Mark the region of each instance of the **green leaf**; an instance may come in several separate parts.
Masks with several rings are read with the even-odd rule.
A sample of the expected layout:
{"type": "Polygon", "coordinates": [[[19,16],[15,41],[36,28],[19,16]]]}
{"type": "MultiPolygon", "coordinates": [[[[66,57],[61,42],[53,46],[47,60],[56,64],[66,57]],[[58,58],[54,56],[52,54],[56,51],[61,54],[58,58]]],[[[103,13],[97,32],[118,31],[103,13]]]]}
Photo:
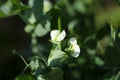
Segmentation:
{"type": "Polygon", "coordinates": [[[17,6],[19,10],[24,10],[28,8],[28,6],[26,6],[23,4],[22,3],[20,0],[11,0],[13,4],[17,6]]]}
{"type": "Polygon", "coordinates": [[[35,14],[33,13],[31,13],[28,19],[27,19],[30,24],[34,24],[37,20],[36,21],[35,14]]]}
{"type": "Polygon", "coordinates": [[[48,59],[48,63],[47,61],[49,67],[50,65],[51,67],[55,66],[59,64],[61,60],[65,58],[66,53],[62,51],[58,50],[52,50],[48,59]]]}
{"type": "Polygon", "coordinates": [[[4,15],[2,15],[0,15],[0,17],[5,17],[3,16],[6,15],[5,16],[9,16],[11,14],[11,10],[13,5],[11,1],[12,0],[9,0],[1,6],[0,7],[0,13],[4,14],[4,15]]]}
{"type": "Polygon", "coordinates": [[[47,34],[50,30],[50,23],[51,22],[47,21],[44,27],[42,24],[38,24],[35,29],[34,33],[39,37],[41,37],[47,34]]]}
{"type": "Polygon", "coordinates": [[[50,72],[46,75],[45,76],[47,80],[63,80],[63,72],[61,68],[57,67],[55,68],[50,72]]]}
{"type": "Polygon", "coordinates": [[[28,7],[22,4],[20,1],[16,0],[8,0],[6,3],[2,4],[0,4],[0,17],[6,17],[14,15],[20,14],[21,11],[27,9],[28,7]]]}
{"type": "Polygon", "coordinates": [[[14,79],[17,80],[35,80],[35,78],[30,75],[19,75],[21,76],[18,76],[14,79]]]}
{"type": "Polygon", "coordinates": [[[33,59],[30,63],[31,70],[37,70],[40,66],[39,60],[35,58],[36,59],[33,59]]]}
{"type": "Polygon", "coordinates": [[[34,33],[39,37],[41,37],[47,34],[50,30],[50,26],[51,24],[48,20],[48,15],[44,15],[43,12],[43,0],[29,0],[28,3],[28,4],[30,8],[29,9],[25,11],[24,18],[23,17],[24,21],[28,21],[26,22],[33,25],[35,25],[34,33]]]}
{"type": "Polygon", "coordinates": [[[81,13],[85,13],[86,12],[86,8],[84,3],[83,2],[78,0],[78,1],[75,2],[73,6],[75,10],[76,10],[81,13]]]}
{"type": "Polygon", "coordinates": [[[95,57],[95,64],[101,66],[105,65],[104,64],[104,61],[98,57],[95,57]]]}
{"type": "Polygon", "coordinates": [[[33,57],[30,63],[30,68],[32,72],[33,76],[34,75],[44,74],[46,71],[45,72],[46,67],[46,63],[42,60],[44,59],[42,59],[37,56],[33,57]]]}
{"type": "Polygon", "coordinates": [[[34,15],[34,17],[36,21],[33,23],[45,23],[46,19],[47,21],[47,16],[43,14],[43,0],[29,0],[28,4],[30,8],[26,11],[25,12],[25,16],[26,20],[31,24],[34,24],[30,22],[29,21],[29,19],[33,13],[34,15]]]}
{"type": "Polygon", "coordinates": [[[45,80],[43,75],[39,75],[37,78],[37,80],[45,80]]]}
{"type": "Polygon", "coordinates": [[[34,26],[29,24],[29,26],[28,24],[25,28],[25,32],[27,33],[31,33],[33,31],[34,27],[34,26]]]}

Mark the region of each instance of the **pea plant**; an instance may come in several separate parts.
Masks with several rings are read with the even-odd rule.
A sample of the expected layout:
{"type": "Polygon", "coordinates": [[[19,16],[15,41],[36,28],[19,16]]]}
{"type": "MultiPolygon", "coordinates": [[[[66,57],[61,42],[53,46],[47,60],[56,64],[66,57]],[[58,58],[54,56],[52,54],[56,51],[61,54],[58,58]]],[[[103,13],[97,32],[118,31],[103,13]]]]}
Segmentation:
{"type": "MultiPolygon", "coordinates": [[[[24,62],[25,62],[26,66],[24,71],[23,72],[28,68],[30,68],[32,73],[36,78],[38,80],[62,80],[63,78],[62,79],[63,74],[62,67],[63,62],[66,61],[69,56],[76,58],[79,56],[80,52],[80,48],[77,42],[76,38],[74,38],[74,36],[64,42],[65,38],[67,35],[66,31],[62,29],[61,22],[62,18],[61,20],[59,16],[58,23],[58,30],[56,27],[56,30],[52,30],[51,31],[50,26],[51,28],[50,15],[46,13],[52,8],[52,4],[48,0],[42,1],[44,0],[29,0],[27,5],[22,4],[21,1],[17,0],[8,0],[1,8],[1,13],[3,17],[6,16],[14,15],[18,15],[24,20],[26,24],[25,28],[25,32],[31,35],[31,45],[32,53],[34,54],[31,58],[29,63],[26,62],[24,58],[20,55],[24,62]],[[51,43],[52,43],[51,49],[48,49],[49,54],[48,58],[45,59],[42,55],[42,53],[40,53],[38,45],[39,43],[37,40],[38,37],[42,38],[40,37],[47,35],[45,34],[49,34],[48,32],[50,32],[50,35],[51,38],[47,40],[46,38],[46,42],[47,41],[51,43]],[[13,9],[13,10],[10,9],[14,8],[13,9]],[[3,10],[6,9],[6,11],[3,10]],[[61,31],[62,30],[64,31],[61,31]],[[58,74],[60,75],[57,75],[58,74]]],[[[23,76],[23,78],[18,76],[16,79],[17,80],[25,80],[23,76]]],[[[30,78],[30,80],[35,80],[31,78],[30,78]]]]}
{"type": "Polygon", "coordinates": [[[30,40],[27,52],[22,52],[22,53],[16,50],[16,55],[19,55],[25,64],[25,68],[23,70],[19,75],[15,77],[15,80],[119,80],[120,78],[119,66],[120,66],[119,60],[120,52],[119,48],[120,40],[119,25],[120,27],[119,20],[120,22],[119,15],[119,9],[110,14],[109,15],[109,19],[102,13],[103,14],[96,13],[100,11],[95,8],[100,9],[101,7],[98,1],[98,2],[94,0],[73,0],[75,1],[69,0],[26,0],[28,1],[20,0],[8,0],[4,2],[0,0],[0,17],[3,18],[16,15],[19,16],[24,23],[25,24],[24,29],[25,33],[29,36],[30,40]],[[99,4],[99,6],[96,6],[96,4],[99,4]],[[108,24],[107,26],[105,25],[108,24]]]}

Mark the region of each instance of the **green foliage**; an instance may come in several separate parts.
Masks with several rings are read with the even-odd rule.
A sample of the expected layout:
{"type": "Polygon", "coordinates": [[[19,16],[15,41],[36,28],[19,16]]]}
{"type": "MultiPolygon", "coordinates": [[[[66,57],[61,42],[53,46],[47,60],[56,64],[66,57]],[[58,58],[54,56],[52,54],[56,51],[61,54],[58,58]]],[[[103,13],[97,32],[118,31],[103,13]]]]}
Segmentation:
{"type": "Polygon", "coordinates": [[[86,8],[84,3],[83,2],[78,0],[78,1],[75,2],[73,6],[75,7],[73,8],[79,12],[84,13],[86,12],[86,8]]]}
{"type": "Polygon", "coordinates": [[[29,66],[31,70],[33,75],[37,75],[36,76],[40,74],[43,74],[47,71],[45,71],[47,64],[46,66],[46,62],[44,62],[44,61],[41,57],[41,60],[38,56],[34,56],[36,57],[33,57],[30,63],[30,66],[29,66]]]}
{"type": "MultiPolygon", "coordinates": [[[[42,19],[41,19],[43,16],[42,12],[43,6],[43,0],[29,0],[28,4],[30,8],[28,9],[30,10],[25,11],[25,17],[27,21],[29,21],[30,24],[33,24],[37,21],[38,23],[41,22],[42,19]],[[33,22],[28,19],[30,18],[32,19],[35,18],[37,20],[35,21],[33,21],[33,22]],[[32,17],[33,14],[34,16],[35,17],[31,18],[32,17]]],[[[43,21],[44,21],[44,20],[43,19],[43,21]]]]}
{"type": "Polygon", "coordinates": [[[15,80],[35,80],[35,78],[30,75],[19,75],[21,76],[17,76],[15,80]]]}
{"type": "Polygon", "coordinates": [[[44,15],[43,12],[43,0],[29,0],[28,4],[30,8],[29,9],[25,11],[25,15],[21,17],[25,20],[24,21],[28,23],[28,24],[25,29],[26,32],[29,33],[34,29],[33,33],[37,36],[40,37],[41,37],[47,34],[50,30],[50,24],[51,24],[48,19],[48,15],[44,15]],[[31,27],[32,26],[34,27],[31,27]]]}
{"type": "MultiPolygon", "coordinates": [[[[5,3],[0,5],[0,17],[5,17],[15,15],[20,14],[21,11],[27,9],[28,7],[22,4],[21,1],[17,0],[9,0],[5,3]]],[[[2,3],[2,2],[1,1],[1,3],[2,3]]]]}
{"type": "Polygon", "coordinates": [[[39,37],[46,35],[50,30],[50,22],[48,21],[47,20],[45,26],[43,26],[40,24],[37,25],[35,29],[34,33],[39,37]]]}
{"type": "Polygon", "coordinates": [[[95,0],[54,0],[28,0],[26,5],[21,2],[21,0],[8,0],[5,2],[0,1],[0,18],[2,18],[17,15],[24,21],[26,25],[25,24],[24,30],[30,37],[30,41],[32,42],[27,45],[30,45],[30,50],[26,50],[26,52],[21,54],[25,56],[28,63],[22,58],[20,53],[20,56],[24,61],[26,65],[24,70],[23,71],[24,73],[16,77],[15,80],[70,80],[120,80],[120,72],[116,71],[120,69],[120,48],[120,14],[120,8],[114,5],[110,6],[110,5],[105,5],[99,0],[95,1],[95,0]],[[46,12],[44,12],[44,8],[45,1],[49,1],[45,4],[51,2],[53,7],[46,12]],[[26,75],[27,71],[28,67],[29,68],[32,75],[26,75]],[[101,7],[105,7],[108,6],[103,11],[101,7]],[[112,6],[117,9],[111,9],[112,6]],[[33,54],[31,56],[27,56],[31,54],[33,54]],[[108,9],[109,6],[111,10],[108,9]]]}
{"type": "Polygon", "coordinates": [[[61,62],[66,55],[66,53],[62,51],[58,50],[52,50],[50,55],[48,59],[48,66],[52,66],[51,67],[55,66],[59,64],[59,62],[61,62]]]}

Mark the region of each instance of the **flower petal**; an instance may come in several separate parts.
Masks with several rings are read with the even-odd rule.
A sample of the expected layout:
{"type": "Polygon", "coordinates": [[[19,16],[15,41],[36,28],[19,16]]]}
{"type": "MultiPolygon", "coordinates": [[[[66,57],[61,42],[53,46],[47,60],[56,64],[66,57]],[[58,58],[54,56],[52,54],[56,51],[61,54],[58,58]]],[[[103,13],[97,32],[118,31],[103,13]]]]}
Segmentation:
{"type": "Polygon", "coordinates": [[[80,52],[80,47],[78,45],[74,45],[74,53],[71,54],[72,56],[76,58],[77,57],[79,56],[80,52]]]}
{"type": "Polygon", "coordinates": [[[57,41],[61,41],[65,38],[66,34],[66,33],[64,29],[57,38],[57,41]]]}
{"type": "Polygon", "coordinates": [[[70,42],[72,45],[76,45],[77,44],[77,40],[74,38],[70,38],[70,42]]]}
{"type": "Polygon", "coordinates": [[[56,40],[56,39],[60,33],[60,31],[58,30],[52,30],[50,34],[51,38],[51,40],[56,40]]]}

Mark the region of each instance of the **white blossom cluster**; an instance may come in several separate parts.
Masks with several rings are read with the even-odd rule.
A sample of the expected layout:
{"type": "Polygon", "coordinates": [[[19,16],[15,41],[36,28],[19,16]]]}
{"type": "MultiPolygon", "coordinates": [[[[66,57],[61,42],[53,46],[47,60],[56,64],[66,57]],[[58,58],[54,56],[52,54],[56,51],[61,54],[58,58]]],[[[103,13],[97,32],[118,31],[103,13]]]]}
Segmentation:
{"type": "MultiPolygon", "coordinates": [[[[66,49],[68,50],[72,53],[70,53],[72,57],[76,58],[77,57],[79,56],[80,52],[80,48],[78,44],[77,45],[77,40],[76,39],[72,37],[72,39],[71,37],[69,41],[70,45],[69,48],[66,49]]],[[[52,41],[57,42],[62,42],[60,41],[64,40],[65,36],[66,38],[66,33],[64,29],[61,33],[59,30],[52,30],[50,33],[51,39],[52,41]]]]}

